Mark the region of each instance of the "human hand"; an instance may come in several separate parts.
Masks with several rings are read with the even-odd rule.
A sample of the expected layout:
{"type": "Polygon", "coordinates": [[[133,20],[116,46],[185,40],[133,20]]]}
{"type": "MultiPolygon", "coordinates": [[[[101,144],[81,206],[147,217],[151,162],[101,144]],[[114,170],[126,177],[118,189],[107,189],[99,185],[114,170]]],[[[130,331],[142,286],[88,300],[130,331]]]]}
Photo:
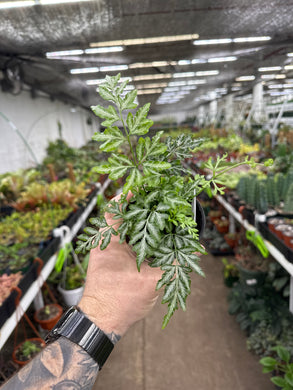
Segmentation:
{"type": "MultiPolygon", "coordinates": [[[[86,282],[84,293],[79,305],[83,312],[101,329],[108,334],[113,332],[117,335],[122,336],[128,329],[133,324],[146,316],[156,303],[159,294],[156,290],[156,284],[162,275],[162,271],[158,268],[150,268],[146,262],[141,265],[140,272],[138,272],[136,264],[136,257],[126,242],[119,244],[119,236],[112,236],[111,242],[105,250],[101,251],[99,247],[91,250],[86,282]]],[[[105,217],[109,225],[118,221],[113,220],[111,214],[106,213],[105,217]]],[[[113,199],[118,200],[120,195],[113,199]]],[[[119,224],[114,227],[117,229],[119,224]]]]}

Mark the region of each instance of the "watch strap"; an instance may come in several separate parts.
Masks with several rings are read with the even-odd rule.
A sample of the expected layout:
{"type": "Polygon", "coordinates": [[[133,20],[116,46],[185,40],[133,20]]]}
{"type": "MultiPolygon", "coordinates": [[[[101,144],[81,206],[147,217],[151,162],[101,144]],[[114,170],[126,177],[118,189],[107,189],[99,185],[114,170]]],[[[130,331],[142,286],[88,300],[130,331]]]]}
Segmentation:
{"type": "Polygon", "coordinates": [[[98,364],[100,370],[115,346],[113,344],[103,331],[96,326],[76,305],[67,310],[55,326],[46,337],[46,342],[52,341],[61,336],[65,337],[74,343],[77,344],[85,350],[98,364]]]}

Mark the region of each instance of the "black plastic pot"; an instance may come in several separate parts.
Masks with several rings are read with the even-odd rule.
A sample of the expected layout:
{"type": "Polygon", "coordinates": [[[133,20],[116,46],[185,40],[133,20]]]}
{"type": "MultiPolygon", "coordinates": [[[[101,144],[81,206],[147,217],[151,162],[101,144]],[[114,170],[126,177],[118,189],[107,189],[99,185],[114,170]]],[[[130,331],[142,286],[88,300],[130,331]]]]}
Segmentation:
{"type": "Polygon", "coordinates": [[[200,203],[196,198],[196,212],[194,213],[196,224],[197,222],[197,226],[199,237],[201,238],[205,228],[206,222],[206,218],[203,207],[202,207],[200,203]]]}

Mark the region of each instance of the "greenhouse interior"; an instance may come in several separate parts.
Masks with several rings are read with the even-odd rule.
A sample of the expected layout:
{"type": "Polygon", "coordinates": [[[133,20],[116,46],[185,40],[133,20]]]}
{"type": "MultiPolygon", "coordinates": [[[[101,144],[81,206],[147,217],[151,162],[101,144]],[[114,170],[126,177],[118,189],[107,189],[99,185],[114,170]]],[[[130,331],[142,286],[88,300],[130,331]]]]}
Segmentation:
{"type": "Polygon", "coordinates": [[[278,0],[184,0],[9,0],[0,0],[0,385],[3,390],[26,389],[180,390],[189,388],[199,390],[293,390],[293,2],[278,0]]]}

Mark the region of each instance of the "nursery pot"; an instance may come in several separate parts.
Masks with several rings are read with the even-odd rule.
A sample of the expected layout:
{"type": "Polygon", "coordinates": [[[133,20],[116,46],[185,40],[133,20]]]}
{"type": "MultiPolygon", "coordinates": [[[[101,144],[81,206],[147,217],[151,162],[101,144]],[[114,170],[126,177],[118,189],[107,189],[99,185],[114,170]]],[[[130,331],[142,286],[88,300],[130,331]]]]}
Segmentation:
{"type": "Polygon", "coordinates": [[[34,319],[43,329],[47,330],[51,330],[55,325],[61,317],[63,312],[63,309],[59,304],[53,303],[46,306],[49,306],[51,310],[55,310],[51,317],[47,318],[41,318],[46,316],[42,313],[44,313],[44,308],[39,309],[39,310],[34,313],[34,319]]]}
{"type": "Polygon", "coordinates": [[[39,338],[35,337],[37,338],[31,338],[24,341],[16,346],[13,351],[12,356],[13,361],[19,365],[22,366],[26,365],[32,359],[25,360],[21,360],[18,353],[25,341],[30,341],[36,344],[37,344],[37,346],[41,348],[45,347],[45,343],[43,339],[39,338]]]}
{"type": "Polygon", "coordinates": [[[77,305],[79,302],[82,296],[84,288],[84,286],[82,286],[78,288],[70,290],[67,290],[63,288],[59,285],[58,288],[58,290],[62,296],[65,304],[68,306],[70,306],[77,305]]]}
{"type": "Polygon", "coordinates": [[[239,271],[239,278],[241,283],[248,286],[253,287],[259,286],[263,284],[265,280],[266,276],[266,273],[261,271],[254,270],[250,270],[243,268],[240,264],[236,264],[239,271]]]}

